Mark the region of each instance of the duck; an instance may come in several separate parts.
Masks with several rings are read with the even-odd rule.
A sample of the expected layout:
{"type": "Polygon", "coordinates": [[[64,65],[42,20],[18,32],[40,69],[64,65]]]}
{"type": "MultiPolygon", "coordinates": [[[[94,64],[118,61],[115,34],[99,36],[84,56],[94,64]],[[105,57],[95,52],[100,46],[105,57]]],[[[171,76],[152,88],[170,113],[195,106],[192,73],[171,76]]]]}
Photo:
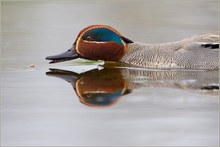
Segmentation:
{"type": "Polygon", "coordinates": [[[46,60],[51,60],[50,63],[54,63],[66,61],[75,59],[80,58],[92,60],[101,60],[113,62],[124,63],[133,66],[148,68],[161,69],[181,69],[204,70],[219,70],[219,31],[215,32],[198,35],[183,39],[179,41],[170,42],[166,43],[153,43],[155,44],[147,43],[134,42],[131,40],[124,36],[115,29],[110,26],[106,25],[96,24],[98,25],[91,25],[81,30],[77,36],[71,48],[65,52],[60,54],[46,57],[46,60]]]}

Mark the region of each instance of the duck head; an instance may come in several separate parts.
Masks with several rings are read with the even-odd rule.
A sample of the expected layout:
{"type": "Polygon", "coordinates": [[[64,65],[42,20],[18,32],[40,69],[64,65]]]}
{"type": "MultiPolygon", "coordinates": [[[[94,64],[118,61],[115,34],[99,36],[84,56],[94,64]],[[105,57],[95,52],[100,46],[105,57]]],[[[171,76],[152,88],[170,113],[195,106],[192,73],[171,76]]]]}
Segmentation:
{"type": "Polygon", "coordinates": [[[129,39],[128,39],[123,36],[117,31],[111,27],[110,26],[102,25],[91,25],[81,30],[76,39],[73,45],[70,49],[63,53],[57,55],[51,56],[46,57],[47,60],[51,60],[50,64],[51,63],[54,63],[59,62],[76,59],[77,58],[81,58],[93,60],[115,61],[119,61],[123,56],[125,53],[127,49],[127,45],[128,43],[132,43],[134,42],[129,39]]]}

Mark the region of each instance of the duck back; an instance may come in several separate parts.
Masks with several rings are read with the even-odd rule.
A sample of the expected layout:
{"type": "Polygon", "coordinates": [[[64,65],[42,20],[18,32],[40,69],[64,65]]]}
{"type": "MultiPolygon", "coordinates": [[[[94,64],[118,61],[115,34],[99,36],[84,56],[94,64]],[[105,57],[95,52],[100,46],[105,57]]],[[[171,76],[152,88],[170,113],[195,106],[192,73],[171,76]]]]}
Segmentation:
{"type": "Polygon", "coordinates": [[[219,34],[218,32],[212,33],[195,36],[175,42],[166,43],[158,44],[151,44],[139,43],[139,42],[128,44],[127,51],[121,60],[121,62],[127,63],[132,65],[145,67],[152,68],[163,68],[168,69],[173,68],[196,69],[218,69],[219,59],[219,34]]]}

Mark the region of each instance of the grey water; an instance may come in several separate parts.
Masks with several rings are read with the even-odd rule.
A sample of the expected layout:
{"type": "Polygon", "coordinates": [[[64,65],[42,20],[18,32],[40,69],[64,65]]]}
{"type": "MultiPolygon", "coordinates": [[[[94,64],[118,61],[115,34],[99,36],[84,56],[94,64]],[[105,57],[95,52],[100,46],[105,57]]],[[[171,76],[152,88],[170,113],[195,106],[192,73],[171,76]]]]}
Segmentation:
{"type": "Polygon", "coordinates": [[[176,41],[197,34],[218,31],[218,0],[186,0],[182,1],[174,0],[131,0],[127,1],[121,0],[111,0],[107,1],[93,0],[37,1],[2,0],[1,5],[1,114],[1,146],[34,146],[47,145],[70,146],[83,145],[100,146],[129,145],[164,146],[196,145],[217,146],[219,142],[218,89],[218,71],[189,71],[169,70],[169,71],[105,65],[100,61],[96,62],[80,59],[64,63],[50,64],[45,60],[46,56],[55,54],[66,50],[71,46],[80,30],[91,24],[104,24],[112,26],[129,39],[139,42],[154,43],[176,41]]]}

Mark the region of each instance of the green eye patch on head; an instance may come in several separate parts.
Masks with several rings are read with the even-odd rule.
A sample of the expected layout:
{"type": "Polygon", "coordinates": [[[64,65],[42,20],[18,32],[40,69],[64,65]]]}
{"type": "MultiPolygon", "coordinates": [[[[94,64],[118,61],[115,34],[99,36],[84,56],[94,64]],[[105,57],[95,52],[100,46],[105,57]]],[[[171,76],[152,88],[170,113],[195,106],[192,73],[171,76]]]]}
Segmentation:
{"type": "Polygon", "coordinates": [[[95,28],[90,30],[89,30],[84,33],[82,37],[83,40],[91,41],[102,42],[108,42],[112,41],[115,42],[119,44],[123,44],[122,41],[121,37],[117,34],[111,30],[107,28],[95,28]]]}

